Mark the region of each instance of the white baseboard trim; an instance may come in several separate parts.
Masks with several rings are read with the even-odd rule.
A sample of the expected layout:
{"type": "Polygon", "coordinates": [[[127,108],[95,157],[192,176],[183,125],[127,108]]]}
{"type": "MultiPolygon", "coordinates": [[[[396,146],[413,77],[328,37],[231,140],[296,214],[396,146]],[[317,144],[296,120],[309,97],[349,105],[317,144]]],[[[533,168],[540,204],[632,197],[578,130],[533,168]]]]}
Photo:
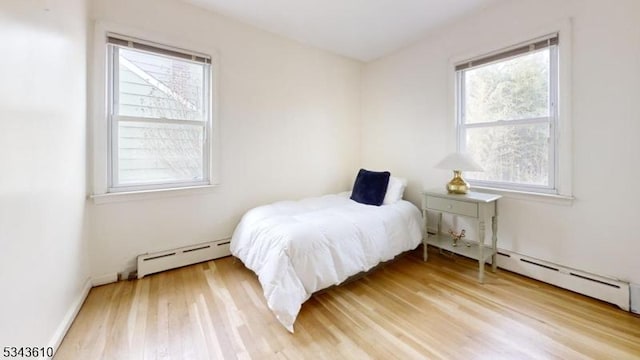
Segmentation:
{"type": "Polygon", "coordinates": [[[116,282],[118,281],[117,273],[107,274],[97,277],[87,279],[84,284],[81,292],[69,309],[49,342],[48,347],[52,347],[54,350],[54,355],[72,324],[80,310],[92,287],[103,285],[116,282]]]}
{"type": "Polygon", "coordinates": [[[85,282],[80,293],[67,312],[49,342],[48,347],[54,348],[54,356],[67,332],[75,319],[89,293],[92,286],[92,281],[89,277],[85,282]]]}
{"type": "Polygon", "coordinates": [[[118,275],[117,273],[113,273],[111,274],[105,274],[97,277],[93,277],[91,278],[91,282],[94,287],[117,282],[118,280],[118,275]]]}

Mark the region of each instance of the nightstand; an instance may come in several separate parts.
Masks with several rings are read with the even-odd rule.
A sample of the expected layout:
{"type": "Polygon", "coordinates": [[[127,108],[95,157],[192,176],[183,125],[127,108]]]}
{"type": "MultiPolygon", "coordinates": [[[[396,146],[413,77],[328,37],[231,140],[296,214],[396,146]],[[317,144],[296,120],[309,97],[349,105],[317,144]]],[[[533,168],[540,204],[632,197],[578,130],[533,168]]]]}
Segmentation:
{"type": "Polygon", "coordinates": [[[484,266],[487,260],[491,257],[492,267],[492,272],[496,272],[497,238],[498,223],[497,214],[497,202],[502,196],[493,194],[472,192],[463,195],[449,194],[444,190],[430,190],[423,192],[422,206],[425,235],[423,239],[423,259],[427,262],[427,245],[431,245],[447,251],[477,260],[479,264],[478,282],[483,283],[484,279],[484,266]],[[479,239],[475,241],[466,239],[454,246],[450,235],[441,233],[442,213],[465,217],[474,220],[479,239]],[[428,234],[428,219],[426,214],[431,211],[440,213],[439,220],[437,224],[437,231],[435,235],[428,234]],[[492,235],[490,245],[485,244],[485,223],[491,223],[492,235]]]}

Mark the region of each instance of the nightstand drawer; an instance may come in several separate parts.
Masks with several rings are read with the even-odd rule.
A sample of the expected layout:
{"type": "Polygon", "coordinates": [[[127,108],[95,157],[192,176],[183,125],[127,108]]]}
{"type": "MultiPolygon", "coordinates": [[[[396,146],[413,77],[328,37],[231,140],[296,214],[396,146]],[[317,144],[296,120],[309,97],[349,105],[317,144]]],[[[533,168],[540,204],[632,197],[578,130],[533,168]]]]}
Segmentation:
{"type": "Polygon", "coordinates": [[[426,196],[426,207],[429,209],[437,210],[460,215],[472,217],[478,217],[478,205],[475,203],[448,199],[430,196],[426,196]]]}

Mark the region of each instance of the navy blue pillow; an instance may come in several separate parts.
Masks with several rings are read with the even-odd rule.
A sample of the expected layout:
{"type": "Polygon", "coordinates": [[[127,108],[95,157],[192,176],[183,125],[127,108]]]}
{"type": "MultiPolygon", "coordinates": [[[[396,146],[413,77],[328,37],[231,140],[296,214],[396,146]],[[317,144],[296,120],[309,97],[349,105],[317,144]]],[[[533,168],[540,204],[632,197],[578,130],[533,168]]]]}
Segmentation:
{"type": "Polygon", "coordinates": [[[351,199],[355,201],[363,204],[379,206],[383,203],[385,197],[390,176],[390,172],[386,171],[382,172],[377,172],[360,169],[355,181],[352,192],[351,199]]]}

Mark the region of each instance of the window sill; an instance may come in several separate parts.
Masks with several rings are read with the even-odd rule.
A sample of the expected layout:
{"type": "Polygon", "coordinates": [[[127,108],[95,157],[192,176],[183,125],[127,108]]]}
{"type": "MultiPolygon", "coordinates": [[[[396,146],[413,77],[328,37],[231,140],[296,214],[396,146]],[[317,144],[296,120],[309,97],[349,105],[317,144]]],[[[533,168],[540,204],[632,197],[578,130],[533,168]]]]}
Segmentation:
{"type": "Polygon", "coordinates": [[[110,203],[124,202],[133,201],[164,198],[189,195],[200,194],[211,192],[217,185],[201,185],[203,186],[198,186],[175,188],[157,189],[151,190],[124,192],[118,192],[90,195],[89,198],[93,200],[94,204],[98,205],[110,203]]]}
{"type": "Polygon", "coordinates": [[[472,186],[472,191],[479,190],[477,191],[501,195],[506,198],[509,198],[521,200],[535,201],[559,205],[571,206],[575,198],[570,195],[552,194],[531,192],[487,187],[479,186],[472,186]]]}

